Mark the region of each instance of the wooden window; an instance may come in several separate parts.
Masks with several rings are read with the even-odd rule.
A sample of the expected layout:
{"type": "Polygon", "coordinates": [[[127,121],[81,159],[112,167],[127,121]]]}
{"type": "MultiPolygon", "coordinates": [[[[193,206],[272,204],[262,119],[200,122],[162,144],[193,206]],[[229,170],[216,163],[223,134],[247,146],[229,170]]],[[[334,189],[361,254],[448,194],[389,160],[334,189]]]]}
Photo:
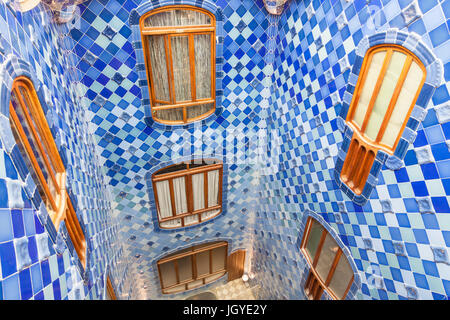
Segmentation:
{"type": "Polygon", "coordinates": [[[31,174],[56,230],[58,230],[60,223],[64,220],[75,249],[83,265],[85,265],[85,254],[86,248],[84,235],[69,197],[66,190],[66,172],[38,98],[31,81],[23,76],[14,80],[10,103],[10,122],[13,134],[25,163],[31,174]]]}
{"type": "Polygon", "coordinates": [[[339,246],[329,233],[314,219],[309,217],[307,223],[301,246],[301,250],[305,256],[311,268],[305,286],[305,292],[310,300],[319,300],[325,289],[334,300],[345,299],[353,281],[354,277],[353,271],[350,265],[339,246]]]}
{"type": "Polygon", "coordinates": [[[117,300],[117,298],[109,276],[107,276],[106,287],[106,300],[117,300]]]}
{"type": "Polygon", "coordinates": [[[355,194],[360,195],[363,190],[378,149],[392,155],[395,150],[424,83],[426,78],[426,69],[419,59],[412,53],[401,46],[388,44],[376,46],[372,48],[367,52],[355,90],[346,121],[354,132],[344,164],[340,175],[341,179],[355,194]]]}
{"type": "Polygon", "coordinates": [[[150,11],[141,17],[140,26],[149,86],[152,116],[155,121],[167,124],[184,124],[205,118],[214,112],[215,106],[215,16],[207,11],[196,7],[179,5],[177,6],[168,6],[150,11]]]}
{"type": "Polygon", "coordinates": [[[177,252],[162,259],[157,262],[162,292],[165,294],[169,294],[181,292],[199,287],[214,281],[223,276],[227,271],[227,258],[228,246],[227,242],[221,241],[194,246],[177,252]]]}
{"type": "Polygon", "coordinates": [[[218,215],[222,212],[222,186],[223,164],[214,160],[194,160],[194,161],[173,165],[160,170],[155,173],[152,178],[154,193],[158,215],[159,226],[164,229],[170,229],[194,225],[211,219],[218,215]]]}

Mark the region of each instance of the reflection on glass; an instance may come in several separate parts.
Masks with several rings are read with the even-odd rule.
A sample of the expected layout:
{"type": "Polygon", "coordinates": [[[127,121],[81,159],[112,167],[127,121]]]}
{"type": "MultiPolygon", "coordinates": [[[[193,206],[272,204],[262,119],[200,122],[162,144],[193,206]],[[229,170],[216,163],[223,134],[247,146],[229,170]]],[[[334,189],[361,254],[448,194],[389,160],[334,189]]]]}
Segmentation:
{"type": "Polygon", "coordinates": [[[319,223],[314,220],[311,220],[311,226],[309,236],[307,240],[306,246],[305,248],[311,260],[312,261],[313,261],[316,254],[319,243],[324,229],[323,228],[319,223]]]}

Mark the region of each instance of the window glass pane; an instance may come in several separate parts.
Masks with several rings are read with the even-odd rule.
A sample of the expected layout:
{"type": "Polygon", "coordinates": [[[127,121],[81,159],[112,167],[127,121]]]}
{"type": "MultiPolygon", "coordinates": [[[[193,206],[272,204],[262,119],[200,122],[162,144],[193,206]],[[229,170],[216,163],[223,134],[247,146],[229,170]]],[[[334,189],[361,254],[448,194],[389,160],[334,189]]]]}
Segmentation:
{"type": "Polygon", "coordinates": [[[144,21],[144,26],[147,27],[175,26],[203,25],[211,25],[211,20],[209,16],[205,14],[198,11],[190,10],[178,9],[174,9],[176,10],[165,11],[152,15],[144,21]]]}
{"type": "MultiPolygon", "coordinates": [[[[226,258],[227,251],[226,242],[218,241],[216,242],[211,242],[193,246],[168,255],[164,259],[159,261],[159,269],[161,276],[161,281],[162,287],[172,286],[184,281],[188,289],[203,285],[197,279],[204,277],[209,281],[217,279],[226,273],[226,258]],[[220,275],[205,277],[215,272],[221,272],[220,275]],[[213,245],[223,245],[220,247],[210,249],[213,245]],[[212,259],[212,269],[210,269],[210,255],[212,259]],[[169,257],[176,260],[165,262],[169,257]],[[180,256],[182,253],[190,255],[181,257],[180,256]],[[194,269],[193,262],[195,266],[196,273],[194,278],[194,269]],[[176,278],[178,273],[178,283],[176,278]],[[206,251],[198,252],[205,249],[206,251]]],[[[187,289],[177,285],[178,290],[164,290],[164,293],[169,293],[177,291],[183,291],[187,289]]]]}
{"type": "MultiPolygon", "coordinates": [[[[170,100],[169,82],[168,80],[167,65],[165,47],[164,37],[166,36],[157,35],[155,36],[147,36],[148,42],[149,56],[151,67],[154,95],[154,99],[169,102],[170,100]]],[[[157,106],[162,104],[156,102],[155,105],[157,106]]]]}
{"type": "Polygon", "coordinates": [[[180,282],[193,279],[192,262],[192,256],[188,256],[176,260],[178,265],[178,269],[180,282]]]}
{"type": "Polygon", "coordinates": [[[399,134],[407,115],[414,101],[413,101],[421,84],[424,73],[418,64],[414,61],[413,61],[404,83],[393,112],[381,142],[392,148],[399,134]]]}
{"type": "Polygon", "coordinates": [[[221,270],[225,269],[226,248],[227,247],[222,246],[223,247],[216,248],[212,250],[212,271],[213,273],[218,271],[221,270]]]}
{"type": "Polygon", "coordinates": [[[174,108],[170,109],[162,110],[157,110],[156,113],[156,117],[161,120],[170,121],[183,121],[183,109],[181,108],[174,108]]]}
{"type": "MultiPolygon", "coordinates": [[[[53,162],[49,159],[51,159],[49,151],[48,140],[43,135],[42,129],[42,125],[39,125],[38,118],[37,120],[37,115],[35,116],[29,111],[30,115],[33,126],[39,138],[38,138],[42,143],[45,154],[40,154],[40,157],[46,157],[51,168],[48,168],[49,172],[55,174],[57,171],[54,166],[53,162]]],[[[32,101],[30,96],[27,90],[26,90],[20,85],[19,89],[23,100],[27,106],[25,107],[30,111],[30,106],[32,105],[32,101]]],[[[13,90],[12,96],[16,94],[13,90]]],[[[39,153],[42,151],[35,151],[39,153]]],[[[44,125],[48,125],[46,122],[44,125]]],[[[24,125],[24,123],[21,124],[24,125]]],[[[17,113],[17,108],[16,111],[17,113]]]]}
{"type": "Polygon", "coordinates": [[[204,182],[204,173],[202,173],[198,174],[192,175],[192,180],[193,198],[193,202],[194,210],[199,210],[204,208],[205,206],[204,182]]]}
{"type": "Polygon", "coordinates": [[[343,253],[340,258],[337,266],[333,275],[333,277],[329,285],[329,287],[331,290],[337,297],[339,299],[343,298],[343,296],[353,275],[353,271],[348,261],[343,253]]]}
{"type": "Polygon", "coordinates": [[[187,206],[186,189],[185,177],[179,177],[181,178],[177,178],[173,179],[174,192],[175,200],[176,214],[182,214],[187,212],[188,210],[187,206]]]}
{"type": "Polygon", "coordinates": [[[175,268],[173,262],[168,262],[159,265],[160,269],[162,287],[167,287],[173,285],[177,283],[176,278],[175,268]]]}
{"type": "Polygon", "coordinates": [[[407,56],[401,52],[395,51],[392,56],[381,86],[379,93],[377,97],[372,111],[369,120],[365,133],[371,140],[375,141],[384,118],[388,109],[393,94],[403,68],[407,56]]]}
{"type": "Polygon", "coordinates": [[[189,44],[188,36],[173,36],[175,37],[170,37],[172,53],[173,74],[174,78],[175,94],[175,98],[176,102],[187,101],[191,101],[192,99],[191,91],[190,72],[189,44]]]}
{"type": "Polygon", "coordinates": [[[201,214],[202,220],[203,221],[207,220],[217,215],[220,211],[221,210],[211,210],[213,211],[208,211],[201,214]]]}
{"type": "MultiPolygon", "coordinates": [[[[16,113],[20,123],[25,133],[27,140],[31,147],[34,156],[43,175],[50,192],[52,198],[55,200],[58,194],[58,187],[53,182],[50,171],[47,168],[44,162],[44,156],[48,159],[48,154],[42,154],[38,147],[38,143],[31,131],[31,128],[26,120],[24,112],[14,91],[11,95],[11,103],[16,113]]],[[[11,119],[11,125],[16,142],[18,142],[19,149],[34,180],[38,188],[39,193],[49,210],[55,211],[58,208],[53,208],[43,187],[41,184],[36,171],[27,152],[19,134],[18,128],[16,128],[14,123],[11,119]]],[[[36,124],[32,124],[36,129],[36,124]]],[[[45,148],[42,140],[40,140],[44,147],[45,148]]]]}
{"type": "Polygon", "coordinates": [[[164,218],[171,217],[172,215],[172,211],[171,200],[170,191],[169,180],[164,180],[166,181],[162,181],[156,182],[156,187],[158,199],[159,210],[159,214],[160,218],[164,218]]]}
{"type": "Polygon", "coordinates": [[[204,252],[199,253],[196,255],[197,271],[198,276],[201,276],[210,273],[209,268],[209,251],[206,251],[204,252]]]}
{"type": "Polygon", "coordinates": [[[185,217],[184,220],[184,222],[186,226],[199,223],[199,219],[197,214],[194,215],[185,217]]]}
{"type": "Polygon", "coordinates": [[[164,292],[169,294],[172,293],[180,292],[185,291],[185,284],[184,284],[177,286],[170,289],[165,289],[164,292]]]}
{"type": "Polygon", "coordinates": [[[209,187],[208,194],[208,207],[212,207],[218,205],[219,182],[219,170],[215,170],[213,171],[209,171],[208,174],[208,189],[209,187]]]}
{"type": "Polygon", "coordinates": [[[214,108],[214,104],[212,103],[208,104],[204,104],[190,107],[187,108],[187,116],[188,120],[192,120],[205,114],[212,110],[214,108]]]}
{"type": "Polygon", "coordinates": [[[363,86],[360,90],[361,93],[358,102],[354,115],[353,120],[361,129],[364,119],[365,115],[377,81],[380,72],[383,64],[384,59],[386,55],[386,51],[380,51],[382,52],[377,52],[373,55],[371,63],[367,70],[367,76],[363,86]]]}
{"type": "Polygon", "coordinates": [[[171,220],[164,222],[160,223],[160,226],[163,228],[175,228],[180,227],[182,226],[181,219],[182,218],[178,219],[171,220]]]}
{"type": "Polygon", "coordinates": [[[332,265],[332,263],[339,248],[333,238],[328,234],[327,234],[325,239],[324,244],[320,253],[319,259],[316,267],[316,271],[323,282],[325,282],[327,278],[330,269],[332,265]]]}
{"type": "Polygon", "coordinates": [[[312,223],[309,235],[306,244],[305,248],[311,260],[312,261],[313,261],[316,254],[317,249],[324,229],[323,228],[320,224],[313,219],[311,219],[312,223]]]}
{"type": "Polygon", "coordinates": [[[200,280],[194,281],[187,284],[188,289],[193,289],[201,286],[202,284],[203,286],[203,281],[202,279],[200,280]]]}
{"type": "Polygon", "coordinates": [[[197,99],[210,98],[212,97],[211,92],[212,70],[211,69],[211,56],[212,52],[211,43],[211,34],[200,34],[198,35],[194,35],[195,59],[196,91],[196,95],[197,99]]]}

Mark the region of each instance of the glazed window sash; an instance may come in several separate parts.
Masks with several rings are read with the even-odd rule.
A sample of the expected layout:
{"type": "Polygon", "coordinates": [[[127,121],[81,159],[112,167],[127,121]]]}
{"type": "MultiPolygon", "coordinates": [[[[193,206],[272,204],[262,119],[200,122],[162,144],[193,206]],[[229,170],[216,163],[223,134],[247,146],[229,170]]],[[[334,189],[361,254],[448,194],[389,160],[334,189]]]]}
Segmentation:
{"type": "Polygon", "coordinates": [[[184,250],[180,253],[176,253],[160,260],[157,262],[161,285],[162,292],[166,294],[171,293],[177,293],[196,288],[216,280],[222,276],[227,272],[227,260],[228,242],[217,242],[210,244],[195,246],[184,250]]]}
{"type": "MultiPolygon", "coordinates": [[[[157,17],[159,13],[174,11],[172,7],[167,7],[145,16],[141,20],[141,31],[143,42],[144,55],[146,56],[147,74],[150,86],[150,94],[152,110],[152,116],[158,121],[169,124],[188,123],[205,117],[213,113],[215,109],[215,19],[208,14],[202,12],[201,15],[208,16],[208,21],[206,25],[150,26],[145,22],[153,16],[157,17]]],[[[188,11],[200,13],[197,9],[189,8],[179,8],[188,11]]],[[[203,18],[201,16],[197,16],[198,22],[203,18]]]]}
{"type": "Polygon", "coordinates": [[[160,174],[156,173],[153,178],[153,186],[160,225],[163,228],[173,228],[196,224],[206,221],[220,214],[222,207],[222,186],[223,164],[214,164],[197,167],[192,168],[188,162],[186,169],[173,172],[160,174]]]}

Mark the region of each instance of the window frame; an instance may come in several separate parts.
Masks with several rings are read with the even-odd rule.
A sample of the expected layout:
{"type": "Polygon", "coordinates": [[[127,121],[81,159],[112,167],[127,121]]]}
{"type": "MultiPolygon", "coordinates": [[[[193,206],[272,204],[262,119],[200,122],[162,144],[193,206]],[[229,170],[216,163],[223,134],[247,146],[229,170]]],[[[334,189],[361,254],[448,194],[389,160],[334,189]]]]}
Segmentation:
{"type": "Polygon", "coordinates": [[[110,297],[112,299],[105,299],[108,300],[117,300],[117,297],[114,289],[110,278],[108,274],[107,276],[106,283],[106,288],[105,294],[106,292],[106,297],[110,297]]]}
{"type": "Polygon", "coordinates": [[[205,278],[223,273],[221,277],[228,272],[228,241],[216,241],[214,242],[204,243],[199,245],[195,245],[186,249],[182,249],[172,254],[166,256],[157,261],[158,272],[161,290],[163,294],[174,294],[195,289],[218,280],[220,277],[211,281],[207,282],[205,278]],[[192,264],[192,279],[179,282],[179,270],[176,261],[188,256],[192,256],[191,262],[192,264]],[[165,287],[162,280],[161,265],[174,261],[174,265],[177,282],[176,284],[165,287]],[[197,274],[196,255],[208,251],[209,251],[209,268],[210,272],[199,277],[197,274]],[[225,247],[224,264],[224,268],[218,271],[212,272],[212,250],[216,249],[221,247],[225,247]],[[188,288],[188,284],[202,279],[203,284],[193,288],[188,288]],[[171,292],[166,291],[170,289],[184,284],[185,285],[183,290],[171,292]],[[180,251],[184,251],[181,253],[176,253],[180,251]]]}
{"type": "Polygon", "coordinates": [[[168,5],[152,10],[144,14],[140,17],[139,24],[146,70],[146,78],[149,85],[150,104],[151,116],[155,122],[167,125],[185,125],[206,118],[215,112],[216,108],[216,30],[216,18],[212,13],[205,9],[189,5],[168,5]],[[176,102],[175,89],[173,70],[171,43],[170,39],[177,36],[188,36],[189,46],[190,74],[191,100],[176,102]],[[194,44],[194,36],[207,34],[211,35],[211,98],[199,99],[196,98],[195,61],[194,44]],[[164,38],[166,61],[166,67],[170,100],[168,104],[156,106],[155,103],[165,103],[166,101],[156,100],[155,95],[152,66],[149,51],[149,42],[146,36],[154,36],[157,35],[163,35],[168,37],[164,38]],[[145,21],[148,17],[162,12],[175,10],[178,9],[196,11],[206,15],[211,19],[211,25],[205,25],[175,26],[153,27],[144,27],[145,21]],[[157,110],[169,110],[171,109],[181,109],[183,113],[183,120],[165,120],[157,117],[157,110]],[[211,110],[199,116],[189,119],[187,117],[187,108],[210,103],[214,104],[211,110]]]}
{"type": "MultiPolygon", "coordinates": [[[[50,202],[46,205],[49,216],[54,225],[56,231],[58,231],[62,221],[65,221],[65,225],[75,250],[83,267],[86,267],[86,244],[85,237],[79,222],[74,208],[66,188],[66,171],[47,121],[43,110],[33,84],[30,79],[24,76],[20,76],[14,79],[11,91],[11,97],[9,103],[9,118],[13,134],[17,145],[23,149],[32,168],[31,169],[26,166],[30,173],[35,175],[38,181],[34,181],[38,189],[40,188],[50,202]],[[35,149],[44,161],[44,166],[50,179],[57,189],[58,194],[56,198],[53,196],[43,172],[33,151],[35,149]],[[18,116],[12,101],[13,94],[16,98],[18,103],[17,108],[20,108],[25,118],[30,135],[32,135],[36,143],[31,142],[18,116]]],[[[24,157],[24,152],[19,153],[24,157]]]]}
{"type": "Polygon", "coordinates": [[[362,195],[369,174],[378,151],[383,151],[392,156],[396,149],[409,119],[427,78],[427,72],[426,68],[422,62],[414,53],[402,46],[395,44],[380,44],[372,47],[366,52],[345,122],[353,131],[348,150],[340,175],[340,180],[357,195],[362,195]],[[375,141],[365,136],[364,132],[370,119],[377,98],[385,77],[387,69],[395,51],[400,52],[406,55],[406,59],[388,106],[386,113],[382,121],[378,132],[375,141]],[[407,75],[413,62],[417,63],[423,72],[423,75],[419,86],[417,90],[392,147],[381,142],[401,92],[407,75]],[[377,52],[386,52],[382,67],[378,75],[376,84],[368,105],[361,128],[354,120],[354,116],[358,107],[358,103],[368,75],[368,70],[371,64],[373,57],[377,52]],[[359,170],[354,171],[353,168],[359,168],[359,170]]]}
{"type": "MultiPolygon", "coordinates": [[[[199,160],[187,161],[170,165],[155,172],[152,176],[153,191],[155,200],[157,218],[160,229],[170,230],[194,226],[210,220],[218,216],[222,213],[223,170],[223,162],[215,159],[213,160],[217,163],[203,165],[198,167],[190,168],[190,162],[194,162],[199,160]],[[160,219],[160,207],[156,183],[169,180],[170,197],[171,201],[172,217],[164,218],[160,219]],[[176,214],[173,179],[185,177],[186,188],[187,212],[182,214],[176,214]],[[192,183],[192,175],[204,173],[204,191],[205,195],[204,199],[205,203],[205,208],[194,211],[193,207],[194,197],[192,183]],[[219,170],[218,193],[217,205],[212,207],[208,207],[208,172],[219,170]],[[163,227],[161,223],[177,219],[181,219],[182,225],[178,227],[163,227]],[[167,173],[159,173],[162,171],[181,164],[186,164],[186,169],[183,169],[167,173]],[[198,216],[198,223],[185,225],[185,218],[196,215],[198,216]],[[217,214],[206,219],[202,220],[202,214],[214,210],[219,210],[217,214]]],[[[201,159],[207,163],[211,159],[201,159]]]]}
{"type": "Polygon", "coordinates": [[[305,229],[301,243],[300,250],[302,252],[310,267],[309,273],[305,285],[305,292],[310,300],[318,300],[322,295],[323,291],[325,291],[335,300],[343,300],[346,298],[355,279],[354,274],[353,274],[345,291],[342,297],[338,298],[334,292],[329,287],[335,273],[335,271],[342,256],[346,259],[345,254],[343,256],[343,250],[334,238],[320,222],[312,217],[308,216],[305,229]],[[323,280],[315,269],[317,265],[327,235],[329,235],[333,240],[338,248],[334,257],[333,262],[328,272],[327,279],[323,280]],[[314,221],[322,227],[322,234],[314,257],[310,257],[309,253],[307,252],[306,247],[311,230],[314,221]]]}
{"type": "Polygon", "coordinates": [[[391,155],[393,155],[404,130],[406,126],[407,122],[418,99],[422,88],[425,83],[427,75],[427,71],[425,66],[417,56],[409,50],[402,46],[394,44],[382,44],[371,47],[366,53],[361,70],[346,119],[346,122],[364,143],[378,150],[382,150],[391,155]],[[368,74],[368,70],[374,54],[381,51],[393,52],[396,51],[404,53],[407,57],[405,63],[409,68],[403,68],[394,92],[388,108],[377,136],[376,141],[372,141],[368,138],[364,137],[364,132],[368,122],[384,78],[385,73],[390,60],[384,60],[381,72],[378,76],[374,92],[371,97],[371,101],[366,112],[363,125],[361,129],[353,120],[353,116],[357,109],[361,92],[368,74]],[[396,139],[394,145],[390,147],[380,142],[388,124],[408,72],[413,61],[417,63],[423,71],[423,75],[419,87],[404,119],[405,119],[396,139]]]}

